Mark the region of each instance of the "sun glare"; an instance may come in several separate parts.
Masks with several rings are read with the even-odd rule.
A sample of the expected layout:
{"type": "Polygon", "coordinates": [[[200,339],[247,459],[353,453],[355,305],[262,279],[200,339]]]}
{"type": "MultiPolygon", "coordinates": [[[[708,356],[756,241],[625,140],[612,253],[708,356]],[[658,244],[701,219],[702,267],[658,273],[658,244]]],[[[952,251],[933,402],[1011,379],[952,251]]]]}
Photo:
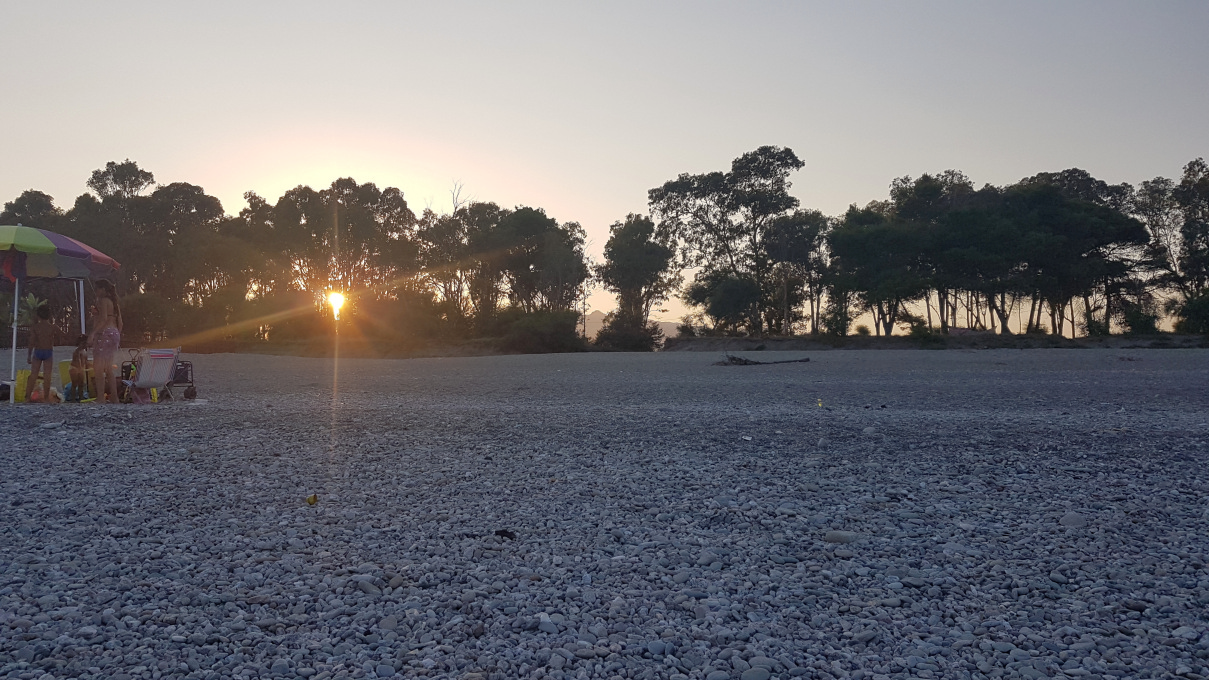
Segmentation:
{"type": "Polygon", "coordinates": [[[333,291],[328,294],[327,298],[328,302],[332,309],[335,319],[339,320],[340,311],[345,301],[344,295],[339,292],[333,291]]]}

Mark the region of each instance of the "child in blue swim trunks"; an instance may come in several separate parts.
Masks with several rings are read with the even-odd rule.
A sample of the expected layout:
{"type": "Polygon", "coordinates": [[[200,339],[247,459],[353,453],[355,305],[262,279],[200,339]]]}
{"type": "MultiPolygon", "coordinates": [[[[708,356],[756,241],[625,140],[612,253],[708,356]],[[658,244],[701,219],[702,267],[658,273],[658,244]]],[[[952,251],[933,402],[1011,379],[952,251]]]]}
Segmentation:
{"type": "Polygon", "coordinates": [[[45,305],[40,305],[36,311],[36,321],[30,329],[29,342],[29,350],[27,359],[31,366],[31,374],[26,386],[25,398],[27,403],[31,401],[32,393],[40,372],[42,372],[43,386],[41,391],[42,401],[49,403],[50,398],[54,342],[57,330],[54,325],[50,323],[50,309],[45,305]]]}

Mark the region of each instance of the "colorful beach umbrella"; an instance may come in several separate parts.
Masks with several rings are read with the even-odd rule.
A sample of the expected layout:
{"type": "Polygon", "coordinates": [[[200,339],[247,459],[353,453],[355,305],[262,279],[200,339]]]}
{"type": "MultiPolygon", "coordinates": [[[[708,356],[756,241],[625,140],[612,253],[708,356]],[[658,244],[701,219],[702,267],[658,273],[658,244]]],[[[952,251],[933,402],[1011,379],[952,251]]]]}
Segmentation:
{"type": "Polygon", "coordinates": [[[121,265],[108,256],[95,249],[67,236],[31,227],[0,225],[0,254],[3,258],[3,272],[7,279],[42,278],[88,279],[113,276],[121,265]]]}

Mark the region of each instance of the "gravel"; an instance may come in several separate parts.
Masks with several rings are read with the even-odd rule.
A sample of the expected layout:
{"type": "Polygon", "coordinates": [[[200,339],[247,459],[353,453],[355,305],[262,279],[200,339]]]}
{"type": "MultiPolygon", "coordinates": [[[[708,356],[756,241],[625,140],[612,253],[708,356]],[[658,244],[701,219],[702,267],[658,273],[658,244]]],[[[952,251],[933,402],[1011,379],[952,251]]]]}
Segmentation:
{"type": "MultiPolygon", "coordinates": [[[[4,411],[0,503],[0,678],[470,678],[665,678],[669,679],[1209,677],[1209,449],[1209,353],[1202,350],[815,351],[811,363],[714,367],[715,354],[595,354],[416,360],[341,360],[337,391],[330,360],[239,355],[194,356],[199,402],[141,406],[23,406],[4,411]]],[[[763,353],[761,360],[794,359],[802,354],[763,353]]]]}

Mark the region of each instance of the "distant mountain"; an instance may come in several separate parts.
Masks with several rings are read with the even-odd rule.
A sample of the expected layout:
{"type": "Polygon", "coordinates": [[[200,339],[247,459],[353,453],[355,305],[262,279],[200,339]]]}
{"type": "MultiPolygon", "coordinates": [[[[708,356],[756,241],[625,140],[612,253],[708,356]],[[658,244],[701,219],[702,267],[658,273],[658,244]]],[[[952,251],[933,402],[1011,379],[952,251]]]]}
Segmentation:
{"type": "Polygon", "coordinates": [[[586,330],[585,334],[588,339],[594,339],[603,326],[607,313],[597,310],[587,314],[585,325],[586,330]]]}
{"type": "MultiPolygon", "coordinates": [[[[586,337],[590,339],[594,339],[603,326],[607,313],[597,310],[589,313],[586,317],[586,337]]],[[[678,322],[666,321],[656,321],[666,338],[675,337],[677,333],[678,322]]]]}

